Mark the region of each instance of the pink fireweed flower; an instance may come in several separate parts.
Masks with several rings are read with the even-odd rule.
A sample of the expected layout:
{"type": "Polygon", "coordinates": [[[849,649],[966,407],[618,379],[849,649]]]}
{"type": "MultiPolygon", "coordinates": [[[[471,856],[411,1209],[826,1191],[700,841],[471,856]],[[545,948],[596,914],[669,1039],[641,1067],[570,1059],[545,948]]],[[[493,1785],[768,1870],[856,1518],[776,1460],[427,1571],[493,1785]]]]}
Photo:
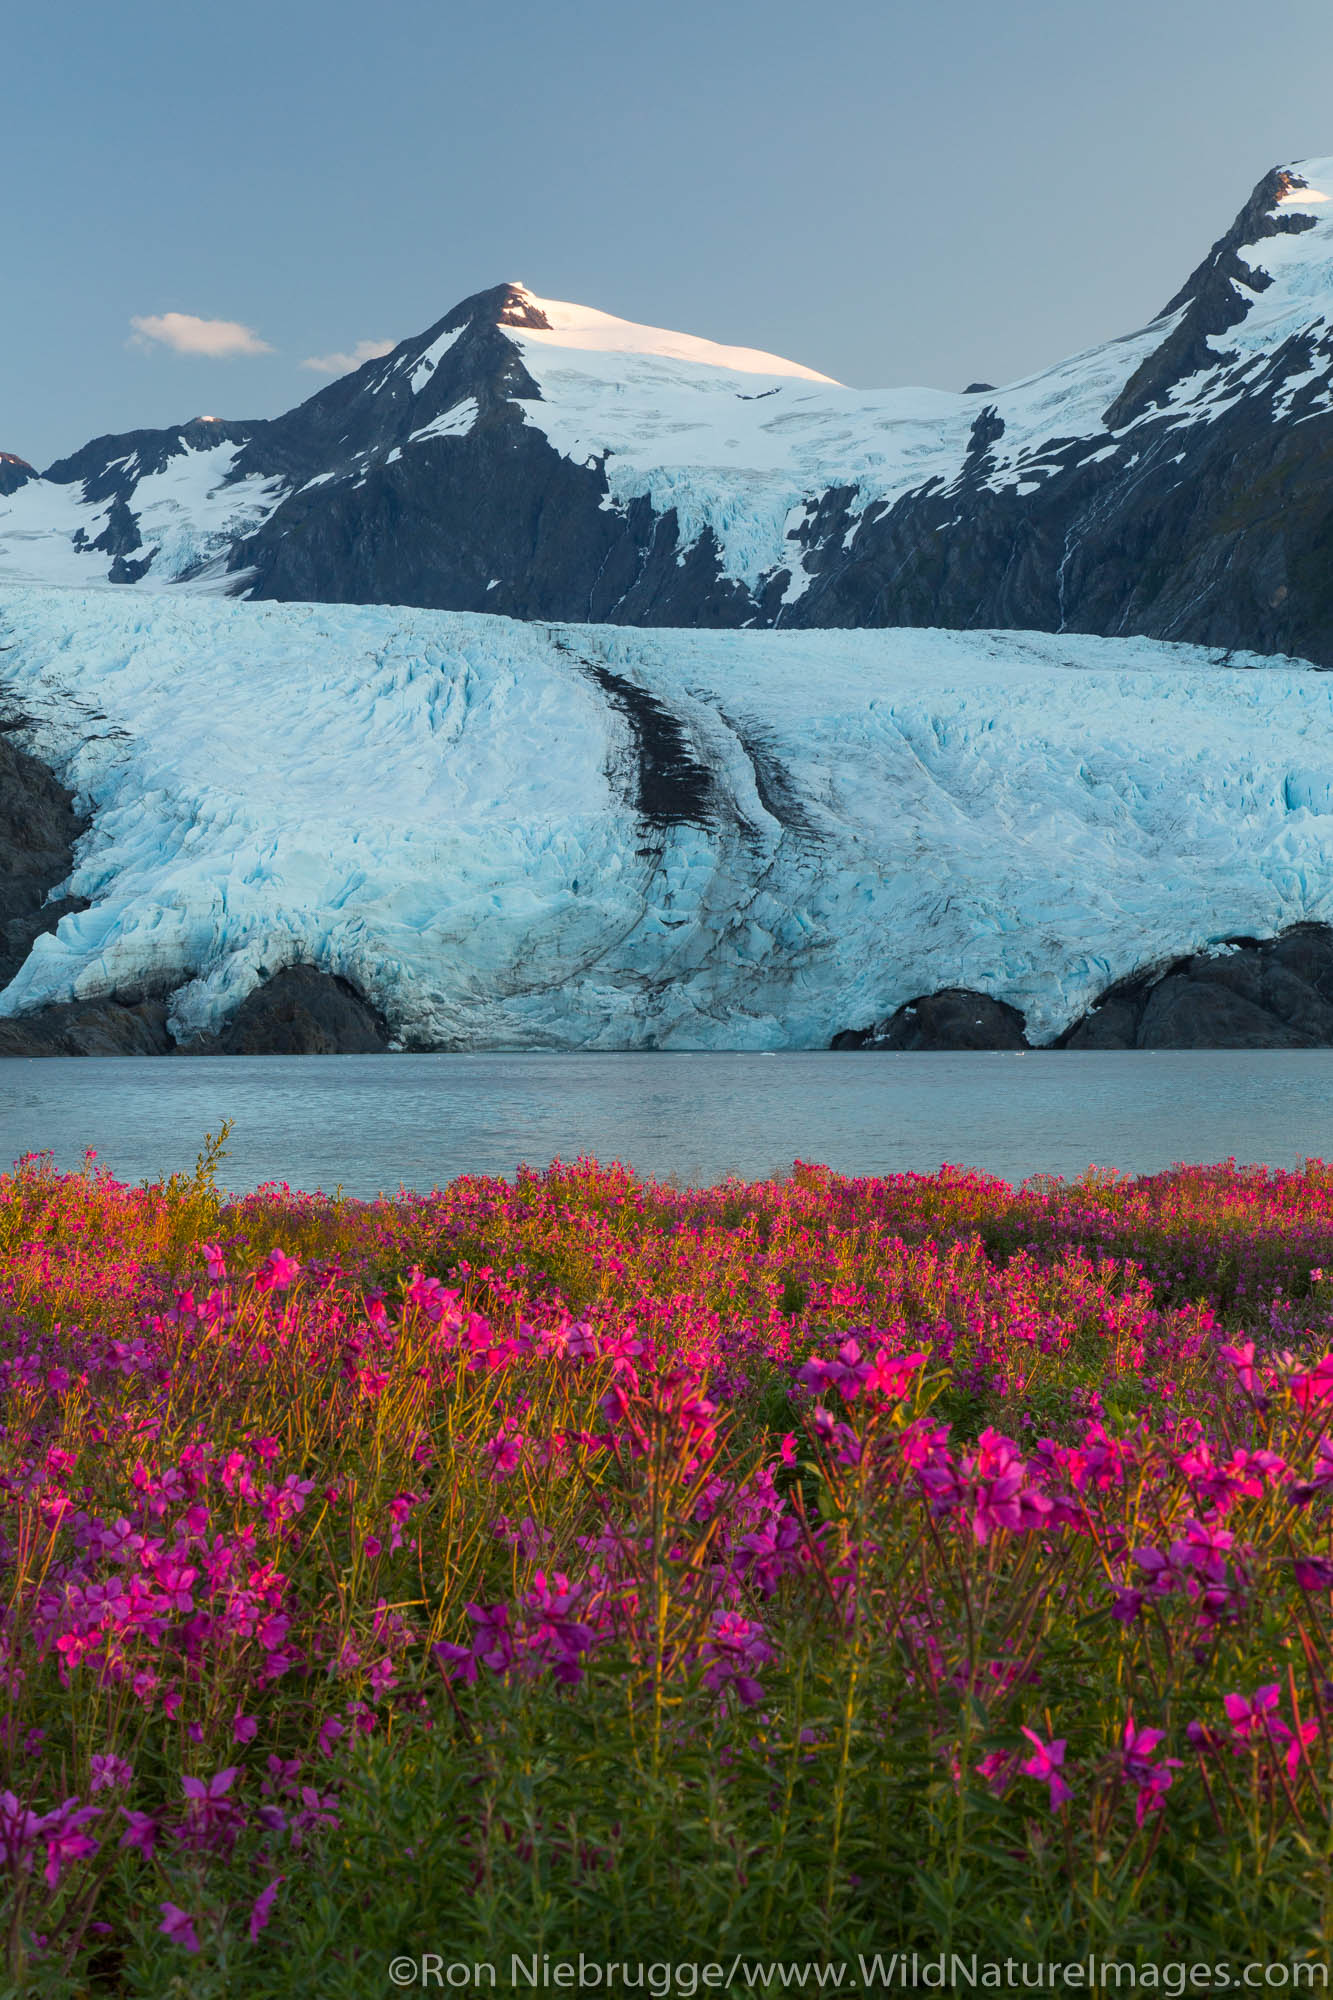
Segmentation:
{"type": "Polygon", "coordinates": [[[226,1275],[225,1255],[218,1244],[204,1243],[199,1246],[200,1254],[205,1264],[210,1280],[216,1283],[224,1282],[226,1275]]]}
{"type": "Polygon", "coordinates": [[[1317,1496],[1325,1496],[1333,1485],[1333,1440],[1326,1434],[1322,1434],[1317,1443],[1315,1453],[1315,1462],[1309,1479],[1294,1486],[1291,1497],[1296,1504],[1304,1505],[1317,1496]]]}
{"type": "Polygon", "coordinates": [[[1321,1358],[1313,1370],[1291,1373],[1288,1382],[1289,1390],[1298,1408],[1305,1411],[1315,1407],[1322,1407],[1333,1401],[1333,1353],[1321,1358]]]}
{"type": "Polygon", "coordinates": [[[285,1876],[277,1876],[259,1894],[252,1905],[249,1921],[249,1938],[252,1943],[256,1941],[261,1931],[266,1927],[277,1892],[285,1880],[285,1876]]]}
{"type": "Polygon", "coordinates": [[[242,1714],[238,1709],[234,1715],[232,1728],[233,1740],[241,1745],[253,1741],[258,1731],[258,1723],[257,1718],[242,1714]]]}
{"type": "Polygon", "coordinates": [[[1055,1813],[1059,1806],[1074,1796],[1061,1773],[1067,1743],[1067,1739],[1052,1739],[1049,1743],[1042,1740],[1038,1734],[1026,1726],[1022,1726],[1022,1732],[1034,1746],[1034,1754],[1021,1762],[1019,1768],[1024,1775],[1048,1784],[1050,1799],[1050,1810],[1055,1813]]]}
{"type": "Polygon", "coordinates": [[[35,1841],[44,1824],[44,1817],[34,1812],[22,1803],[12,1791],[0,1792],[0,1859],[11,1872],[31,1873],[35,1841]]]}
{"type": "Polygon", "coordinates": [[[531,1658],[545,1660],[557,1681],[574,1685],[584,1677],[580,1658],[595,1645],[595,1631],[580,1615],[585,1590],[571,1585],[567,1575],[535,1571],[532,1588],[522,1600],[525,1617],[524,1643],[531,1658]]]}
{"type": "Polygon", "coordinates": [[[179,1943],[189,1952],[197,1953],[200,1947],[192,1916],[172,1902],[164,1901],[159,1904],[163,1919],[159,1926],[159,1931],[173,1941],[179,1943]]]}
{"type": "Polygon", "coordinates": [[[445,1679],[453,1681],[460,1681],[467,1685],[476,1683],[478,1673],[477,1656],[472,1648],[447,1641],[441,1641],[432,1644],[431,1653],[438,1662],[445,1679]]]}
{"type": "Polygon", "coordinates": [[[1320,1726],[1316,1720],[1310,1719],[1299,1723],[1295,1731],[1287,1731],[1291,1738],[1284,1759],[1289,1776],[1294,1776],[1304,1753],[1319,1736],[1320,1726]]]}
{"type": "Polygon", "coordinates": [[[441,1321],[447,1318],[456,1323],[462,1317],[456,1310],[461,1296],[459,1292],[446,1289],[438,1278],[423,1276],[419,1268],[414,1266],[410,1271],[405,1293],[405,1302],[426,1317],[441,1321]]]}
{"type": "Polygon", "coordinates": [[[1154,1760],[1152,1754],[1163,1740],[1165,1731],[1137,1726],[1131,1709],[1126,1719],[1122,1740],[1122,1757],[1125,1776],[1136,1788],[1135,1822],[1141,1827],[1148,1814],[1164,1810],[1165,1794],[1173,1784],[1173,1772],[1183,1767],[1177,1759],[1154,1760]]]}
{"type": "Polygon", "coordinates": [[[44,1878],[49,1888],[56,1889],[66,1867],[71,1863],[85,1858],[99,1851],[100,1842],[84,1834],[81,1829],[86,1822],[101,1815],[101,1808],[80,1807],[77,1797],[72,1797],[43,1818],[38,1829],[39,1836],[45,1841],[47,1855],[44,1878]]]}
{"type": "Polygon", "coordinates": [[[490,1477],[497,1482],[511,1475],[521,1463],[525,1441],[522,1431],[510,1430],[506,1424],[495,1437],[483,1443],[483,1451],[490,1461],[490,1477]]]}
{"type": "Polygon", "coordinates": [[[703,1658],[708,1663],[704,1676],[704,1686],[715,1692],[731,1690],[744,1706],[753,1706],[763,1699],[763,1689],[752,1670],[761,1667],[772,1658],[772,1649],[767,1643],[762,1625],[732,1611],[714,1615],[709,1637],[702,1649],[703,1658]]]}
{"type": "Polygon", "coordinates": [[[132,1782],[134,1774],[132,1766],[125,1760],[114,1754],[94,1754],[90,1761],[91,1776],[90,1791],[94,1793],[102,1789],[127,1789],[132,1782]]]}
{"type": "Polygon", "coordinates": [[[1017,1753],[1009,1751],[995,1751],[984,1756],[978,1761],[977,1772],[987,1783],[996,1796],[1002,1796],[1013,1776],[1017,1753]]]}
{"type": "Polygon", "coordinates": [[[817,1395],[824,1393],[829,1387],[836,1388],[847,1401],[853,1399],[861,1389],[868,1369],[862,1362],[860,1345],[855,1339],[849,1338],[840,1343],[833,1361],[814,1356],[797,1371],[797,1381],[817,1395]]]}
{"type": "Polygon", "coordinates": [[[1275,1713],[1280,1701],[1279,1683],[1261,1686],[1249,1700],[1237,1694],[1224,1695],[1223,1704],[1232,1732],[1232,1752],[1239,1757],[1264,1742],[1281,1751],[1289,1774],[1294,1775],[1305,1751],[1320,1733],[1317,1720],[1298,1722],[1295,1730],[1275,1713]]]}
{"type": "Polygon", "coordinates": [[[325,1826],[337,1828],[339,1822],[336,1809],[337,1801],[333,1794],[320,1794],[315,1787],[301,1786],[300,1791],[301,1806],[292,1816],[290,1824],[292,1844],[296,1847],[301,1846],[304,1832],[310,1829],[318,1830],[325,1826]]]}
{"type": "Polygon", "coordinates": [[[242,1817],[238,1804],[226,1796],[239,1773],[239,1767],[228,1767],[207,1780],[185,1775],[181,1782],[187,1801],[186,1817],[177,1831],[177,1837],[184,1844],[202,1849],[231,1843],[242,1817]]]}
{"type": "Polygon", "coordinates": [[[939,1512],[959,1505],[969,1514],[975,1540],[983,1546],[998,1529],[1021,1533],[1040,1525],[1053,1512],[1053,1502],[1033,1482],[1028,1465],[1011,1439],[989,1428],[980,1433],[975,1453],[964,1457],[957,1471],[943,1465],[924,1468],[920,1474],[939,1512]]]}
{"type": "Polygon", "coordinates": [[[893,1356],[881,1346],[866,1374],[864,1384],[866,1390],[896,1402],[905,1400],[911,1392],[913,1378],[926,1363],[925,1352],[918,1351],[902,1356],[893,1356]]]}
{"type": "Polygon", "coordinates": [[[146,1858],[150,1858],[155,1849],[159,1833],[159,1826],[153,1816],[143,1812],[121,1807],[121,1813],[129,1823],[118,1844],[121,1848],[134,1847],[146,1858]]]}
{"type": "Polygon", "coordinates": [[[394,1670],[392,1659],[387,1655],[369,1668],[368,1677],[373,1697],[377,1700],[382,1699],[387,1692],[397,1685],[397,1676],[394,1670]]]}
{"type": "Polygon", "coordinates": [[[298,1261],[287,1256],[281,1249],[274,1247],[254,1280],[256,1290],[263,1292],[284,1290],[289,1288],[300,1273],[301,1267],[298,1261]]]}
{"type": "Polygon", "coordinates": [[[463,1608],[478,1629],[474,1638],[474,1650],[480,1663],[497,1672],[506,1672],[514,1659],[513,1639],[508,1627],[508,1606],[501,1604],[487,1608],[468,1601],[463,1608]]]}
{"type": "Polygon", "coordinates": [[[1280,1691],[1277,1682],[1260,1687],[1249,1700],[1235,1692],[1223,1696],[1223,1705],[1236,1743],[1246,1743],[1257,1735],[1267,1733],[1270,1726],[1266,1720],[1277,1707],[1280,1699],[1280,1691]]]}
{"type": "Polygon", "coordinates": [[[1240,1345],[1222,1345],[1219,1350],[1220,1355],[1232,1368],[1239,1386],[1248,1393],[1253,1395],[1259,1386],[1255,1368],[1256,1348],[1253,1340],[1240,1345]]]}

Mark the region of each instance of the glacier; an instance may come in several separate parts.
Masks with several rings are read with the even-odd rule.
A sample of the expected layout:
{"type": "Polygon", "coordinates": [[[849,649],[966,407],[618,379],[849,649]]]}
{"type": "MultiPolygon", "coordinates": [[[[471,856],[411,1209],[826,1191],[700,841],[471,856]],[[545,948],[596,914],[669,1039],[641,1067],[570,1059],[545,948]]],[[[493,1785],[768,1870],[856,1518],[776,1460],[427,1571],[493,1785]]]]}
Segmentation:
{"type": "Polygon", "coordinates": [[[39,939],[0,999],[0,1016],[127,992],[169,993],[178,1042],[212,1031],[270,973],[303,962],[348,979],[382,1010],[402,1048],[806,1049],[949,985],[985,991],[1023,1011],[1032,1041],[1049,1041],[1117,979],[1170,956],[1333,916],[1333,679],[1304,662],[1066,634],[909,629],[726,632],[526,623],[478,614],[0,585],[0,690],[22,743],[57,771],[91,819],[64,891],[89,903],[39,939]]]}

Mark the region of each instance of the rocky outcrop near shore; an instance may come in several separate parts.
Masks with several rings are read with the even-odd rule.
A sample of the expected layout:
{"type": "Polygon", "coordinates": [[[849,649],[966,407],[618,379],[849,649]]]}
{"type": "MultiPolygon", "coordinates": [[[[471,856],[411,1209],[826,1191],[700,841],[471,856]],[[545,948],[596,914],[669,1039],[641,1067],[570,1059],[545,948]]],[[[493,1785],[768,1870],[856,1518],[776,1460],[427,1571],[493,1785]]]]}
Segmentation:
{"type": "Polygon", "coordinates": [[[167,1026],[168,1003],[161,999],[122,1000],[110,997],[94,1001],[53,1004],[29,1016],[0,1019],[0,1057],[86,1056],[90,1057],[153,1056],[171,1054],[176,1046],[167,1026]]]}
{"type": "Polygon", "coordinates": [[[1075,1049],[1333,1048],[1333,930],[1324,926],[1300,926],[1272,940],[1237,940],[1218,952],[1194,955],[1148,976],[1121,982],[1061,1038],[1058,1046],[1075,1049]]]}
{"type": "MultiPolygon", "coordinates": [[[[1235,939],[1210,952],[1198,953],[1116,983],[1049,1048],[1074,1050],[1303,1049],[1333,1048],[1333,927],[1308,923],[1269,940],[1235,939]]],[[[840,1031],[830,1043],[833,1049],[932,1052],[1030,1049],[1023,1015],[986,994],[951,989],[916,999],[866,1029],[840,1031]]]]}
{"type": "Polygon", "coordinates": [[[127,997],[50,1005],[30,1015],[0,1020],[0,1057],[219,1055],[316,1055],[381,1053],[389,1047],[389,1031],[383,1017],[347,981],[309,966],[294,966],[277,973],[248,996],[216,1034],[179,1044],[169,1028],[170,997],[127,997]]]}
{"type": "Polygon", "coordinates": [[[1024,1016],[1016,1009],[985,994],[955,987],[905,1003],[882,1022],[863,1030],[840,1031],[830,1044],[834,1050],[873,1049],[897,1052],[937,1052],[979,1050],[1021,1050],[1030,1047],[1024,1031],[1024,1016]]]}
{"type": "Polygon", "coordinates": [[[382,1053],[389,1047],[390,1035],[386,1019],[346,980],[300,964],[274,974],[242,1002],[215,1036],[189,1043],[182,1053],[202,1055],[313,1055],[382,1053]]]}

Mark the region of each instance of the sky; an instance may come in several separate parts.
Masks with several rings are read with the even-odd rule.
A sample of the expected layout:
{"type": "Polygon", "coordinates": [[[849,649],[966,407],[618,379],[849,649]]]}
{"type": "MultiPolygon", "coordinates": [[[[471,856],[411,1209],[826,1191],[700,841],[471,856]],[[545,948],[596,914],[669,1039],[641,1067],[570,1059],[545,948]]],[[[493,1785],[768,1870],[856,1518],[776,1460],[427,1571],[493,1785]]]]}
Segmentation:
{"type": "Polygon", "coordinates": [[[273,416],[318,389],[345,360],[424,329],[463,297],[507,279],[633,319],[781,353],[856,386],[1001,384],[1145,322],[1161,309],[1271,165],[1333,152],[1333,9],[1323,0],[1259,9],[1249,0],[733,0],[511,0],[502,8],[452,0],[121,0],[20,7],[4,7],[7,196],[0,212],[0,446],[43,466],[94,436],[191,418],[273,416]]]}

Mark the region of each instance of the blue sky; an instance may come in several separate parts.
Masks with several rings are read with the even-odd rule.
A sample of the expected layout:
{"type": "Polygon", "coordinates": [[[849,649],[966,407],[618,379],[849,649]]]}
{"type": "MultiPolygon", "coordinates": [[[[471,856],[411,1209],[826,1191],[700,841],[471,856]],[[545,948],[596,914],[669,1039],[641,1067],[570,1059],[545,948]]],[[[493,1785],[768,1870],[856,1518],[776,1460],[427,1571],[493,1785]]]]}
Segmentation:
{"type": "Polygon", "coordinates": [[[1270,164],[1333,151],[1333,10],[1326,0],[1290,0],[1277,12],[1240,0],[842,0],[822,7],[807,0],[563,0],[493,7],[447,0],[187,0],[70,0],[7,10],[4,63],[8,193],[1,216],[0,445],[43,465],[94,435],[191,417],[276,414],[327,380],[301,362],[420,331],[464,295],[508,278],[621,315],[781,352],[859,386],[1007,380],[1150,318],[1218,235],[1270,164]],[[255,340],[226,357],[174,352],[170,314],[231,321],[255,340]]]}

